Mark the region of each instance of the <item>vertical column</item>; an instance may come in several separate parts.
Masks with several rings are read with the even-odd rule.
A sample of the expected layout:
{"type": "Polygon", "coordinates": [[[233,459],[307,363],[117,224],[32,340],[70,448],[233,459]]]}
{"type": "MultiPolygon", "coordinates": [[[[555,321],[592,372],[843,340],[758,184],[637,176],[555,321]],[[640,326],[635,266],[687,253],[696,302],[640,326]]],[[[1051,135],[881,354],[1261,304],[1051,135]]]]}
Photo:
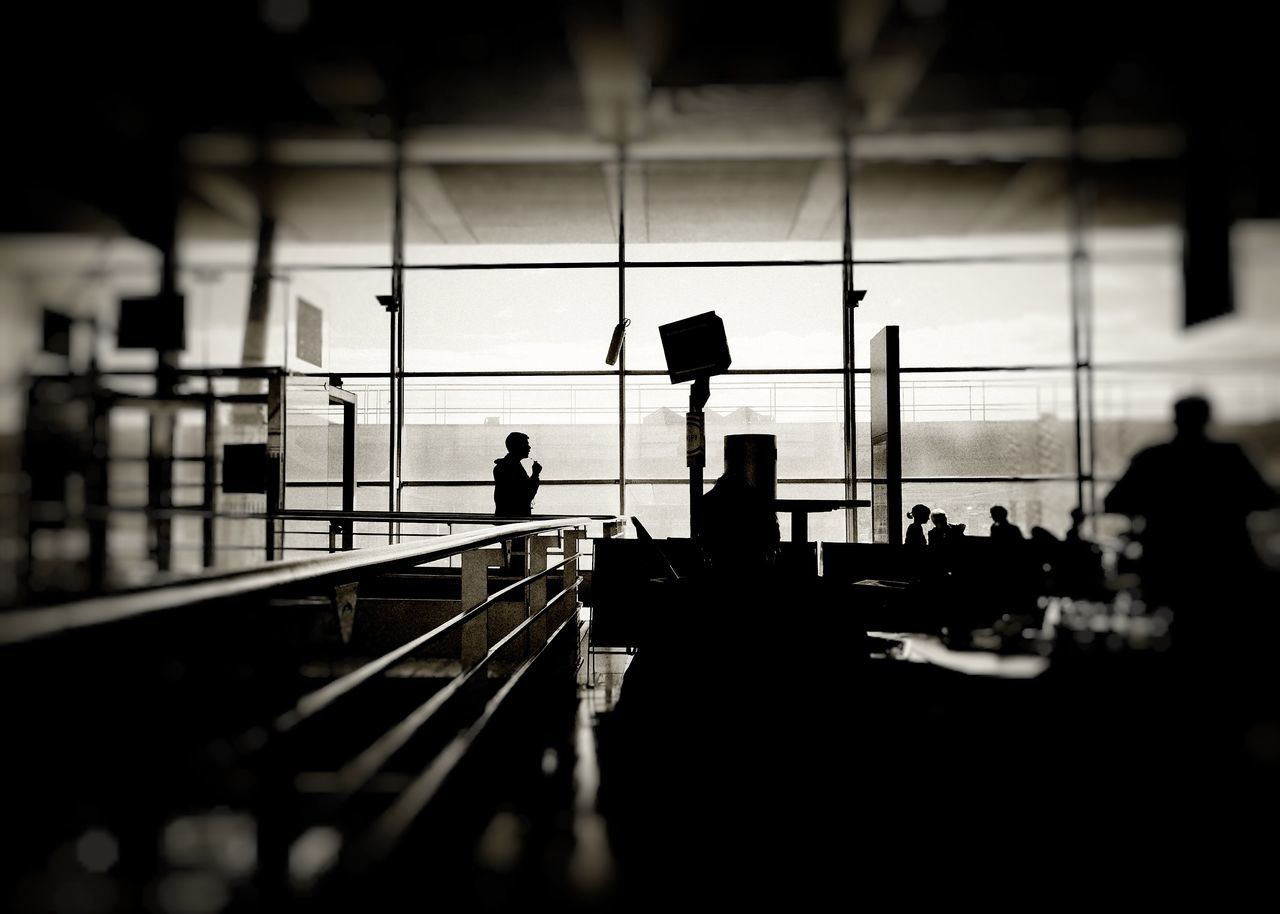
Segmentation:
{"type": "MultiPolygon", "coordinates": [[[[618,152],[618,326],[625,326],[626,320],[625,293],[625,189],[627,178],[626,145],[621,142],[618,152]]],[[[618,364],[619,442],[619,515],[626,515],[626,343],[624,334],[619,352],[618,364]]]]}
{"type": "MultiPolygon", "coordinates": [[[[393,176],[394,208],[392,277],[393,293],[397,306],[397,314],[393,324],[395,336],[393,342],[394,352],[393,377],[389,380],[396,394],[392,420],[395,428],[390,481],[391,497],[391,511],[400,512],[402,503],[402,465],[405,416],[405,386],[404,371],[405,349],[404,264],[403,165],[403,139],[398,127],[395,142],[395,160],[393,176]]],[[[395,525],[395,538],[399,540],[399,524],[395,525]]]]}
{"type": "Polygon", "coordinates": [[[203,487],[202,509],[204,513],[202,520],[202,566],[207,569],[216,566],[216,531],[218,434],[217,401],[214,395],[214,381],[210,376],[206,381],[206,398],[204,406],[203,487]]]}
{"type": "MultiPolygon", "coordinates": [[[[347,512],[355,511],[356,471],[356,402],[343,402],[343,442],[342,511],[347,512]]],[[[343,522],[342,531],[342,549],[349,552],[353,547],[353,521],[348,519],[343,522]]]]}
{"type": "Polygon", "coordinates": [[[903,512],[901,484],[901,420],[900,395],[899,327],[889,324],[872,338],[870,350],[870,421],[872,512],[872,541],[901,548],[903,512]]]}
{"type": "Polygon", "coordinates": [[[1087,213],[1086,188],[1080,151],[1080,127],[1077,119],[1072,126],[1072,152],[1069,167],[1069,192],[1071,203],[1070,248],[1070,301],[1073,375],[1074,432],[1077,472],[1076,477],[1077,505],[1089,514],[1096,513],[1094,471],[1094,432],[1093,409],[1091,264],[1087,250],[1086,239],[1087,213]]]}
{"type": "Polygon", "coordinates": [[[266,557],[269,562],[282,555],[284,542],[283,529],[275,517],[284,506],[285,487],[284,434],[284,420],[286,404],[286,380],[282,372],[275,372],[268,379],[267,408],[267,451],[266,534],[266,557]]]}
{"type": "MultiPolygon", "coordinates": [[[[852,500],[857,499],[857,460],[855,358],[855,317],[856,297],[853,293],[853,246],[852,202],[853,184],[852,141],[846,132],[841,139],[843,187],[842,260],[842,285],[843,387],[845,490],[845,499],[852,500]]],[[[846,538],[848,542],[856,542],[858,538],[857,508],[848,508],[846,512],[846,538]]]]}

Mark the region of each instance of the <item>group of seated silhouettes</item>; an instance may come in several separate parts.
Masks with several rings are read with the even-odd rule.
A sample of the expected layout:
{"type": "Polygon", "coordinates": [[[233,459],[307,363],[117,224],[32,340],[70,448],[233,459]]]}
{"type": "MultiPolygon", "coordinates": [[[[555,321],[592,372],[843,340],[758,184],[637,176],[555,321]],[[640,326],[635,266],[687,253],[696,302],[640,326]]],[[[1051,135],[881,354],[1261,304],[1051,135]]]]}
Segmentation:
{"type": "Polygon", "coordinates": [[[904,537],[904,547],[913,557],[910,564],[912,578],[951,590],[965,591],[966,582],[973,581],[980,599],[990,599],[1010,610],[1039,594],[1052,593],[1082,597],[1096,596],[1104,579],[1100,548],[1081,532],[1085,514],[1078,508],[1072,511],[1072,525],[1062,540],[1041,526],[1032,527],[1028,538],[1019,526],[1010,522],[1008,509],[1000,504],[991,507],[990,537],[967,537],[965,524],[949,522],[946,514],[916,503],[908,516],[911,520],[904,537]]]}
{"type": "MultiPolygon", "coordinates": [[[[928,506],[916,503],[907,517],[913,522],[908,526],[905,536],[905,544],[908,548],[921,549],[928,547],[940,548],[949,540],[953,540],[964,536],[966,524],[950,524],[944,512],[931,512],[928,506]],[[933,527],[926,532],[925,524],[932,519],[933,527]]],[[[993,508],[993,517],[997,508],[993,508]]],[[[997,509],[1004,512],[1004,508],[997,509]]]]}

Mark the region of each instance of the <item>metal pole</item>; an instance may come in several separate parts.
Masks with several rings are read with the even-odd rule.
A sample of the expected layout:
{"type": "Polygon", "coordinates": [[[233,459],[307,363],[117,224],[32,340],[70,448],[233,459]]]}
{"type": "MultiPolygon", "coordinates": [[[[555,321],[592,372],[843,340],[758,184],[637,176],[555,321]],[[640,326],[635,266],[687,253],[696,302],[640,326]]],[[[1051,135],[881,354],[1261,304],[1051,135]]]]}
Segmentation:
{"type": "Polygon", "coordinates": [[[204,568],[213,568],[216,564],[216,520],[214,516],[217,506],[217,453],[218,449],[217,406],[213,378],[207,378],[206,383],[206,397],[204,423],[204,465],[203,488],[203,508],[206,513],[202,521],[202,564],[204,568]]]}
{"type": "MultiPolygon", "coordinates": [[[[403,139],[401,130],[397,129],[394,178],[393,275],[393,293],[397,302],[396,341],[396,361],[397,375],[393,381],[397,390],[397,401],[394,419],[397,430],[395,439],[396,445],[394,456],[394,476],[392,480],[393,510],[400,511],[402,503],[402,467],[405,414],[405,380],[404,375],[406,310],[404,304],[404,269],[403,156],[403,139]]],[[[399,538],[399,525],[397,524],[395,537],[399,538]]]]}
{"type": "Polygon", "coordinates": [[[1089,263],[1084,240],[1084,218],[1081,181],[1080,134],[1079,118],[1075,117],[1072,124],[1072,146],[1069,164],[1069,191],[1071,198],[1070,304],[1074,411],[1074,437],[1076,461],[1077,507],[1092,513],[1093,474],[1091,346],[1089,322],[1089,263]],[[1083,414],[1087,410],[1090,414],[1087,431],[1083,414]],[[1090,498],[1086,499],[1086,481],[1088,481],[1090,498]]]}
{"type": "MultiPolygon", "coordinates": [[[[853,175],[852,170],[851,139],[847,133],[842,136],[843,197],[842,258],[842,307],[844,415],[845,499],[853,500],[857,499],[857,454],[855,366],[855,299],[853,295],[853,245],[852,208],[853,175]]],[[[846,513],[846,542],[858,542],[857,508],[847,508],[846,513]]]]}
{"type": "MultiPolygon", "coordinates": [[[[389,426],[389,465],[388,512],[396,511],[396,464],[398,424],[396,420],[398,412],[398,403],[396,379],[397,373],[397,325],[398,303],[395,299],[395,281],[393,272],[392,288],[392,303],[388,309],[389,323],[389,410],[388,414],[389,426]]],[[[388,523],[388,543],[394,543],[394,524],[388,523]]]]}
{"type": "MultiPolygon", "coordinates": [[[[625,203],[626,165],[626,142],[618,144],[618,202],[619,208],[618,229],[618,326],[625,326],[626,318],[625,295],[625,203]]],[[[619,515],[626,515],[626,341],[624,335],[619,352],[618,365],[619,470],[619,515]]]]}
{"type": "MultiPolygon", "coordinates": [[[[342,505],[344,511],[355,511],[356,470],[356,403],[343,403],[343,474],[342,505]]],[[[343,522],[342,535],[342,549],[349,552],[353,547],[353,521],[348,518],[343,522]]]]}

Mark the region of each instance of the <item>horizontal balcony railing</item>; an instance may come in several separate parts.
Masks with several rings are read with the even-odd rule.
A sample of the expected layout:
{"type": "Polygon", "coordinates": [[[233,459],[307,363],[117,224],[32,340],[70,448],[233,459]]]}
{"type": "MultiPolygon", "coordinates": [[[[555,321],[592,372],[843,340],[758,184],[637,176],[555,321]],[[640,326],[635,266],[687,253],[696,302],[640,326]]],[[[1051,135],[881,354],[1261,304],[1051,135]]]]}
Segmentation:
{"type": "Polygon", "coordinates": [[[492,528],[445,535],[426,542],[371,547],[326,556],[280,561],[251,569],[207,573],[159,586],[36,609],[16,610],[0,616],[0,645],[18,643],[101,625],[116,623],[155,613],[252,594],[264,594],[291,585],[342,583],[444,559],[467,551],[520,537],[586,526],[594,518],[583,516],[502,524],[492,528]]]}

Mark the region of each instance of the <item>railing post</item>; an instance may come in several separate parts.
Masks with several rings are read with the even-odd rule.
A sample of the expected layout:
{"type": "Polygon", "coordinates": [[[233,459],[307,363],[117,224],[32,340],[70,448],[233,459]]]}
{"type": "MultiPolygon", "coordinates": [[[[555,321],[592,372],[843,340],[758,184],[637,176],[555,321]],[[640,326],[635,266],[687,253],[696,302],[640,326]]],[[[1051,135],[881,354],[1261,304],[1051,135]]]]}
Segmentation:
{"type": "MultiPolygon", "coordinates": [[[[572,529],[562,531],[564,547],[564,554],[568,560],[563,567],[563,588],[568,588],[573,586],[579,575],[579,560],[576,556],[579,552],[579,542],[585,538],[585,530],[579,529],[572,529]]],[[[567,607],[576,607],[578,600],[578,592],[575,586],[573,590],[563,598],[567,607]]],[[[557,625],[570,615],[571,608],[562,615],[557,614],[557,625]]]]}
{"type": "MultiPolygon", "coordinates": [[[[534,536],[527,539],[528,552],[525,576],[534,574],[546,570],[548,563],[547,555],[550,546],[554,541],[552,537],[534,536]]],[[[546,575],[530,583],[525,589],[526,616],[541,609],[546,604],[547,588],[546,575]]]]}
{"type": "MultiPolygon", "coordinates": [[[[526,589],[526,617],[541,610],[546,605],[547,591],[547,576],[544,575],[528,585],[526,589]]],[[[548,549],[552,542],[551,537],[530,537],[530,553],[529,574],[545,571],[548,564],[547,557],[548,549]]],[[[525,657],[546,644],[549,627],[548,614],[544,613],[532,622],[529,627],[529,634],[526,644],[525,657]]]]}
{"type": "MultiPolygon", "coordinates": [[[[462,609],[467,611],[483,603],[488,598],[488,568],[502,566],[501,551],[492,549],[475,549],[462,554],[462,609]]],[[[488,636],[487,611],[464,623],[461,635],[461,658],[464,668],[479,662],[488,653],[488,636]]]]}

